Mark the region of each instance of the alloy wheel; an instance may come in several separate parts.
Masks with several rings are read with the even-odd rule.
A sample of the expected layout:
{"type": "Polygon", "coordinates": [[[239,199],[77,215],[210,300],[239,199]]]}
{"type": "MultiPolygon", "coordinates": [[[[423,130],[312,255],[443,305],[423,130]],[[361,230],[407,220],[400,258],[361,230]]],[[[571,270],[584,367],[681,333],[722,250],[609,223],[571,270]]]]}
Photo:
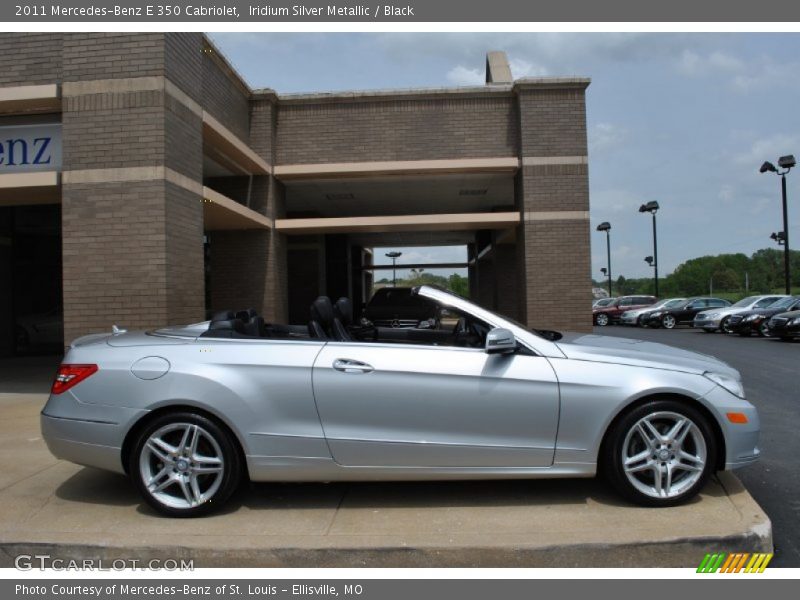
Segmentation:
{"type": "Polygon", "coordinates": [[[190,509],[204,504],[216,494],[223,482],[226,466],[222,449],[212,434],[199,424],[186,422],[174,422],[159,428],[149,436],[141,449],[139,460],[140,477],[145,488],[152,498],[165,507],[176,509],[190,509]]]}
{"type": "Polygon", "coordinates": [[[602,313],[597,316],[596,320],[596,324],[599,326],[607,326],[609,322],[609,319],[608,315],[602,313]]]}
{"type": "Polygon", "coordinates": [[[629,429],[622,445],[621,461],[624,474],[635,489],[646,496],[657,499],[668,499],[677,497],[689,490],[702,478],[707,461],[708,452],[704,436],[692,419],[680,413],[668,411],[652,412],[639,420],[629,429]]]}
{"type": "Polygon", "coordinates": [[[759,326],[758,330],[759,334],[763,337],[771,337],[771,334],[770,329],[768,324],[768,320],[765,319],[759,326]]]}
{"type": "Polygon", "coordinates": [[[720,330],[725,333],[732,333],[732,329],[729,323],[729,317],[726,317],[721,321],[720,326],[720,330]]]}
{"type": "Polygon", "coordinates": [[[662,324],[665,329],[673,329],[676,324],[676,320],[674,316],[667,314],[662,319],[662,324]]]}

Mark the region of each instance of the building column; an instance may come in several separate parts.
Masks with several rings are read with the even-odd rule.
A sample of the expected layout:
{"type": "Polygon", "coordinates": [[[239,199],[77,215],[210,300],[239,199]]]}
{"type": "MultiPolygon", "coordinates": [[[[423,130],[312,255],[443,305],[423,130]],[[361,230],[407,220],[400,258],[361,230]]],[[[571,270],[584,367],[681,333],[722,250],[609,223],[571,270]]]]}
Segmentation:
{"type": "Polygon", "coordinates": [[[589,80],[576,79],[553,83],[522,80],[515,85],[519,106],[521,174],[517,177],[517,196],[522,218],[517,253],[522,291],[521,319],[532,327],[580,331],[591,331],[591,314],[589,310],[591,295],[588,170],[585,106],[585,90],[589,80]]]}
{"type": "MultiPolygon", "coordinates": [[[[163,75],[164,34],[150,34],[138,37],[120,35],[117,43],[110,34],[77,34],[64,41],[63,144],[62,208],[65,342],[90,332],[109,331],[113,323],[136,330],[202,320],[204,299],[203,264],[202,158],[202,126],[198,108],[170,94],[163,75]],[[110,63],[116,60],[136,66],[125,73],[162,73],[157,75],[99,80],[94,63],[101,59],[110,63]],[[136,42],[148,47],[149,52],[133,53],[129,45],[136,42]]],[[[188,61],[184,69],[186,77],[195,77],[199,86],[200,71],[188,61]]]]}

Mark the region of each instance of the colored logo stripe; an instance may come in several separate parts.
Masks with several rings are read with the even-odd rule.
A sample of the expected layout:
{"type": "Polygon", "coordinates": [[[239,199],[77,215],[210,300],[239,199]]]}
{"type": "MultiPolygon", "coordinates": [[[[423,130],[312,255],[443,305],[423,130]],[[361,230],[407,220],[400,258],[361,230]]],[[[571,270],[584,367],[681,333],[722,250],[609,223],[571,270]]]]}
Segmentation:
{"type": "Polygon", "coordinates": [[[704,557],[697,569],[696,573],[713,573],[717,572],[724,573],[763,573],[773,556],[773,553],[734,553],[730,554],[722,553],[707,553],[704,557]]]}

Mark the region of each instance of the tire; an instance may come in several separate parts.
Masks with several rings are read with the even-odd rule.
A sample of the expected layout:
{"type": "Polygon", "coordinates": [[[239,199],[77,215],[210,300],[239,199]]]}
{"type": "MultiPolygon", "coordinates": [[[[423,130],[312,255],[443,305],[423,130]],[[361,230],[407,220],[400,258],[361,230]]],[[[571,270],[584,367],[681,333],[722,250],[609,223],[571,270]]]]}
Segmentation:
{"type": "Polygon", "coordinates": [[[667,314],[662,317],[661,322],[662,327],[666,329],[674,329],[677,325],[677,321],[673,315],[667,314]]]}
{"type": "Polygon", "coordinates": [[[767,318],[758,326],[758,332],[759,336],[764,337],[771,337],[772,335],[770,331],[767,318]]]}
{"type": "Polygon", "coordinates": [[[610,322],[609,316],[607,314],[601,313],[597,315],[595,319],[596,325],[603,327],[607,326],[610,322]]]}
{"type": "Polygon", "coordinates": [[[136,438],[129,460],[129,473],[145,501],[158,512],[173,517],[193,517],[205,515],[222,507],[238,486],[242,476],[242,466],[239,451],[231,435],[216,423],[204,416],[191,412],[182,412],[161,415],[145,426],[136,438]],[[183,447],[188,454],[180,452],[183,447]]]}
{"type": "Polygon", "coordinates": [[[726,317],[721,320],[719,330],[724,333],[728,334],[733,332],[729,324],[729,321],[730,317],[726,317]]]}
{"type": "Polygon", "coordinates": [[[645,323],[643,316],[639,316],[636,322],[636,326],[644,328],[645,328],[649,326],[645,323]]]}
{"type": "Polygon", "coordinates": [[[706,417],[698,410],[690,405],[674,400],[665,399],[651,401],[631,409],[615,422],[606,434],[601,455],[601,471],[615,490],[626,499],[641,506],[658,507],[675,506],[686,502],[698,494],[716,469],[717,459],[716,437],[706,417]],[[670,439],[666,436],[681,421],[684,425],[670,439]]]}

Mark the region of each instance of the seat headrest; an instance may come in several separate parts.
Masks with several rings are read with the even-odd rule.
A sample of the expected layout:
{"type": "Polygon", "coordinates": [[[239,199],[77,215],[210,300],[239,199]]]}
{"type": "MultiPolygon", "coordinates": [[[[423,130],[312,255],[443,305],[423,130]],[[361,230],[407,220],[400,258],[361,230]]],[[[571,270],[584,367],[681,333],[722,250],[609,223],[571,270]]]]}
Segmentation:
{"type": "Polygon", "coordinates": [[[320,296],[312,303],[310,311],[312,320],[317,321],[324,325],[332,324],[334,317],[334,313],[333,306],[330,299],[326,296],[320,296]]]}
{"type": "Polygon", "coordinates": [[[351,300],[346,297],[340,297],[334,305],[334,315],[340,320],[343,325],[348,326],[353,322],[353,306],[351,300]]]}
{"type": "Polygon", "coordinates": [[[214,313],[211,319],[212,322],[219,321],[225,321],[230,320],[235,318],[236,316],[234,312],[230,310],[217,311],[219,312],[214,313]]]}
{"type": "Polygon", "coordinates": [[[240,319],[245,322],[247,322],[253,318],[259,316],[256,310],[250,307],[249,309],[238,311],[235,316],[236,318],[240,319]]]}

